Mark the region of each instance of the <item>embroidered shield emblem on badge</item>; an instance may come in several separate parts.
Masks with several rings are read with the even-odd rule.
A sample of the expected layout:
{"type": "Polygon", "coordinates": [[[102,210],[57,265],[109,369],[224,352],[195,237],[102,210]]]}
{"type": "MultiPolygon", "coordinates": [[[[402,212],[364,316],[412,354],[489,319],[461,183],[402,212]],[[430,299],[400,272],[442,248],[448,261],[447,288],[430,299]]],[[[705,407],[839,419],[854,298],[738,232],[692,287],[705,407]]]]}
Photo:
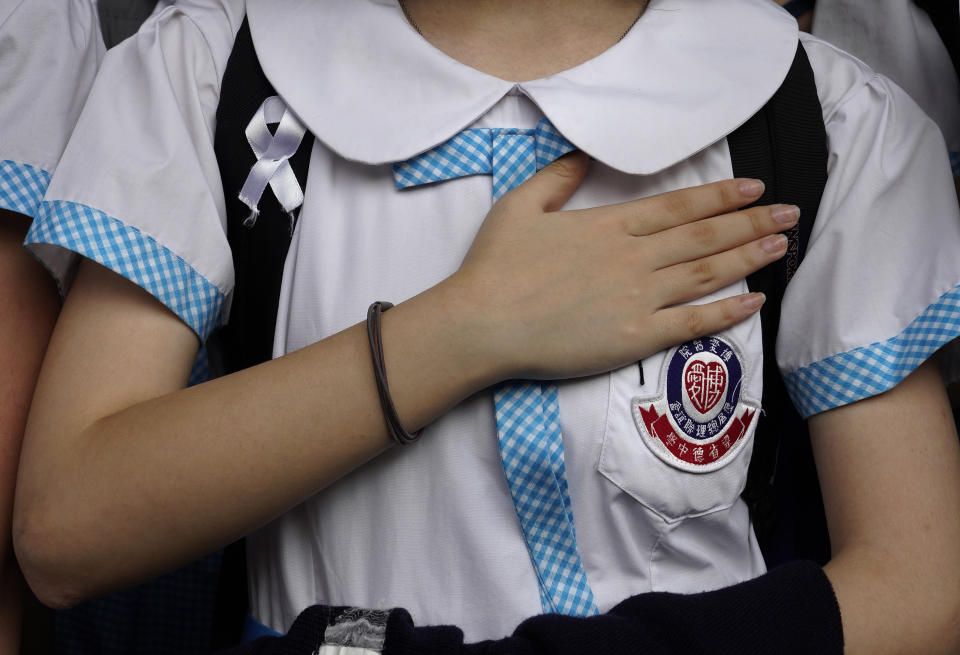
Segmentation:
{"type": "Polygon", "coordinates": [[[633,415],[641,437],[657,456],[670,465],[692,472],[708,472],[721,467],[732,459],[745,442],[759,405],[741,398],[744,375],[744,362],[739,349],[728,339],[711,337],[691,341],[673,349],[666,358],[658,395],[653,398],[633,398],[633,415]]]}
{"type": "Polygon", "coordinates": [[[689,402],[697,413],[707,415],[714,409],[725,395],[727,384],[727,371],[722,361],[707,361],[703,356],[697,356],[690,359],[684,367],[683,382],[684,400],[689,402]]]}

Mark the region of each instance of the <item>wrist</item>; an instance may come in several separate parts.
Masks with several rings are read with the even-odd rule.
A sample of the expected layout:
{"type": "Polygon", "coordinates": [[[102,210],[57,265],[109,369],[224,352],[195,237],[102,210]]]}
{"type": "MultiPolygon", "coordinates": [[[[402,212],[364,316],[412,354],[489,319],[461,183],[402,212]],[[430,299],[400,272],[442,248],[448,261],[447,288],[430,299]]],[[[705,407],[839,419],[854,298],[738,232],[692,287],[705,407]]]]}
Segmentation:
{"type": "Polygon", "coordinates": [[[466,379],[471,381],[475,391],[489,387],[499,382],[516,377],[521,368],[521,360],[513,346],[517,341],[515,328],[511,329],[509,317],[500,312],[492,301],[496,296],[496,290],[484,286],[483,280],[476,280],[472,273],[459,271],[429,291],[431,302],[436,302],[439,312],[438,325],[449,337],[452,358],[456,359],[466,379]]]}
{"type": "Polygon", "coordinates": [[[470,395],[499,381],[502,369],[476,304],[472,303],[456,281],[436,286],[397,305],[381,316],[381,333],[385,370],[392,398],[401,422],[409,431],[415,431],[470,395]]]}

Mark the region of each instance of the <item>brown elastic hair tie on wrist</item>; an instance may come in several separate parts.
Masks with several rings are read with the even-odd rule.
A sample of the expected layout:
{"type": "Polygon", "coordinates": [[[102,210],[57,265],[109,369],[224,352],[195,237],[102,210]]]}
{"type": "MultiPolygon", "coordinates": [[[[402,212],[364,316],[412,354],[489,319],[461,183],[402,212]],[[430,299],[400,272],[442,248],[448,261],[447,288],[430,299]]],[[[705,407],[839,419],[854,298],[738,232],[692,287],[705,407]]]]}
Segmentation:
{"type": "Polygon", "coordinates": [[[418,440],[422,431],[418,431],[412,434],[405,429],[400,421],[390,395],[387,380],[383,352],[381,330],[381,313],[393,307],[391,303],[384,301],[375,301],[368,309],[366,323],[368,337],[377,389],[383,414],[391,439],[399,445],[408,445],[418,440]]]}

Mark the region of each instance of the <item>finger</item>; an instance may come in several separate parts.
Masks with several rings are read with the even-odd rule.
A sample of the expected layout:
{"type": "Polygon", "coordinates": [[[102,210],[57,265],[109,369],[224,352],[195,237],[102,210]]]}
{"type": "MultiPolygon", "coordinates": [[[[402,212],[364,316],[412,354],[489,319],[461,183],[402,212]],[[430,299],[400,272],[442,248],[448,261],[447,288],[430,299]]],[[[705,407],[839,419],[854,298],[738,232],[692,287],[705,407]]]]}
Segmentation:
{"type": "Polygon", "coordinates": [[[800,211],[795,205],[776,204],[776,205],[758,207],[704,219],[647,236],[650,241],[651,265],[656,269],[722,252],[759,239],[765,236],[788,230],[798,222],[800,211]]]}
{"type": "Polygon", "coordinates": [[[743,278],[762,267],[781,258],[786,252],[787,240],[785,236],[778,234],[769,236],[728,251],[661,269],[653,273],[654,288],[658,291],[661,307],[668,306],[697,299],[743,278]]]}
{"type": "Polygon", "coordinates": [[[612,219],[617,218],[622,221],[627,232],[635,236],[643,236],[709,217],[727,213],[750,204],[762,195],[764,188],[762,181],[744,178],[737,178],[665,193],[638,200],[606,206],[590,210],[612,219]]]}
{"type": "Polygon", "coordinates": [[[505,195],[502,200],[529,209],[539,209],[543,211],[555,211],[561,209],[584,180],[590,157],[578,150],[562,156],[544,168],[528,180],[505,195]]]}
{"type": "Polygon", "coordinates": [[[763,305],[766,297],[761,293],[751,293],[731,297],[701,305],[692,305],[666,308],[656,313],[654,319],[655,328],[661,347],[667,347],[692,339],[718,333],[739,323],[756,313],[763,305]]]}

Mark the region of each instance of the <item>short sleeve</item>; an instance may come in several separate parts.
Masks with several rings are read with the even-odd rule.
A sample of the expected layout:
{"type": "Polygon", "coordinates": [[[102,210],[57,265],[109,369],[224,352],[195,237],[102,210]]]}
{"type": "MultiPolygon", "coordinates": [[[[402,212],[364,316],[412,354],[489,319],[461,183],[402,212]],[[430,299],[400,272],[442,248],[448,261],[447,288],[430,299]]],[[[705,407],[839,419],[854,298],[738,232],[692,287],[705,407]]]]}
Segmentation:
{"type": "Polygon", "coordinates": [[[69,283],[72,268],[62,255],[69,251],[88,257],[139,285],[174,312],[204,340],[218,323],[233,287],[232,257],[226,238],[224,200],[213,144],[220,81],[238,26],[241,3],[186,2],[166,8],[148,20],[136,35],[107,52],[87,102],[25,242],[28,247],[49,267],[64,289],[69,283]]]}
{"type": "Polygon", "coordinates": [[[85,100],[104,52],[94,5],[90,0],[0,0],[0,135],[0,208],[34,217],[85,100]]]}
{"type": "Polygon", "coordinates": [[[813,64],[824,113],[829,149],[828,180],[805,257],[784,295],[777,347],[778,362],[795,405],[804,417],[888,391],[960,332],[960,215],[944,142],[937,127],[899,87],[853,58],[814,38],[804,42],[813,64]]]}

